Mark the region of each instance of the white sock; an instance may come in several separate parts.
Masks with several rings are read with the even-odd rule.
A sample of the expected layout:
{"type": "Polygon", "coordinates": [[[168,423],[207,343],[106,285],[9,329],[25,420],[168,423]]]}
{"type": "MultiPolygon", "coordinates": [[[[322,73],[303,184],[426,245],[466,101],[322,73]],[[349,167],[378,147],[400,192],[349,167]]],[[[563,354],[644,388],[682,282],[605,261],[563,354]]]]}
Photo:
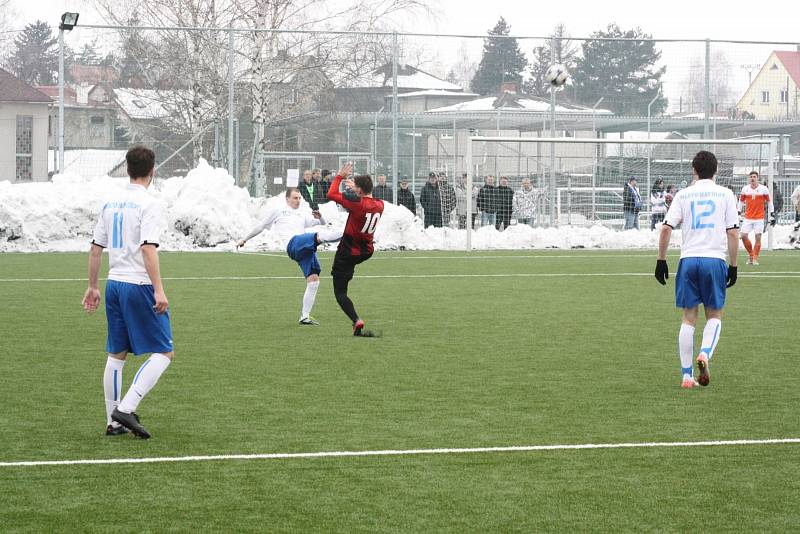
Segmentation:
{"type": "Polygon", "coordinates": [[[324,228],[317,231],[317,236],[320,242],[334,242],[340,240],[343,234],[343,229],[326,229],[324,228]]]}
{"type": "Polygon", "coordinates": [[[702,342],[700,352],[705,353],[708,359],[711,359],[716,346],[719,340],[721,329],[721,320],[719,319],[713,318],[708,320],[704,328],[702,342]]]}
{"type": "Polygon", "coordinates": [[[122,373],[125,361],[113,357],[109,355],[107,361],[103,377],[103,383],[107,416],[107,425],[119,426],[117,423],[113,423],[111,419],[111,414],[119,404],[121,396],[122,380],[122,373]]]}
{"type": "Polygon", "coordinates": [[[308,282],[303,298],[302,312],[301,319],[307,318],[310,314],[313,307],[320,282],[318,280],[316,281],[308,282]]]}
{"type": "Polygon", "coordinates": [[[693,374],[693,340],[695,329],[695,327],[685,324],[681,324],[678,340],[681,365],[682,369],[682,374],[691,377],[693,374]]]}
{"type": "Polygon", "coordinates": [[[137,373],[131,386],[122,401],[118,407],[119,411],[125,413],[131,413],[135,411],[142,399],[155,385],[162,374],[170,364],[171,360],[163,354],[157,353],[153,353],[149,359],[142,365],[137,373]]]}

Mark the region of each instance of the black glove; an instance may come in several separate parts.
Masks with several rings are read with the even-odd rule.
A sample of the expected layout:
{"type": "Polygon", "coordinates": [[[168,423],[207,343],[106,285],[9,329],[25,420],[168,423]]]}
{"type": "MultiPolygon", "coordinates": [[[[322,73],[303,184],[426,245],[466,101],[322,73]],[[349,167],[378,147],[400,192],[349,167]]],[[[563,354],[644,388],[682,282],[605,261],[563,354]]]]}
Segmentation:
{"type": "Polygon", "coordinates": [[[774,227],[776,223],[776,218],[774,213],[772,213],[770,214],[769,225],[774,227]]]}
{"type": "Polygon", "coordinates": [[[666,280],[669,278],[668,265],[666,260],[657,260],[655,271],[655,277],[660,284],[666,285],[666,280]]]}
{"type": "Polygon", "coordinates": [[[736,284],[737,278],[738,268],[735,266],[730,266],[729,264],[728,268],[727,281],[726,288],[729,288],[736,284]]]}

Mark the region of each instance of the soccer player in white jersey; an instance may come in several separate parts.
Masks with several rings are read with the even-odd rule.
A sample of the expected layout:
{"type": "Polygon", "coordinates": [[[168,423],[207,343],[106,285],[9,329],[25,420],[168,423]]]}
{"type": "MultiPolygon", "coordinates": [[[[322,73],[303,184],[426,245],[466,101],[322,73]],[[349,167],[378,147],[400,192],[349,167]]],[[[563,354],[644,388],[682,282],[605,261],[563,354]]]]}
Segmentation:
{"type": "Polygon", "coordinates": [[[681,255],[676,282],[676,306],[684,311],[678,339],[682,375],[681,386],[687,388],[709,384],[709,364],[720,337],[722,312],[725,304],[726,289],[734,285],[737,279],[738,213],[735,196],[730,190],[716,184],[714,179],[717,169],[717,159],[712,152],[699,151],[691,162],[696,183],[677,192],[667,213],[661,231],[655,277],[664,286],[669,276],[666,255],[667,249],[673,229],[680,224],[682,233],[681,255]],[[699,306],[702,302],[707,320],[703,333],[701,347],[696,359],[699,375],[696,381],[693,375],[694,335],[699,306]],[[729,264],[725,262],[726,252],[729,264]]]}
{"type": "Polygon", "coordinates": [[[759,173],[754,170],[749,173],[749,183],[743,187],[739,199],[738,209],[743,215],[740,234],[742,242],[749,255],[747,264],[758,265],[761,246],[761,238],[764,231],[765,208],[769,209],[770,225],[775,225],[774,207],[768,187],[759,183],[759,173]],[[755,235],[755,242],[751,243],[748,236],[753,231],[755,235]]]}
{"type": "Polygon", "coordinates": [[[291,187],[286,189],[286,206],[271,209],[263,221],[253,228],[249,234],[237,242],[237,249],[244,246],[246,242],[270,227],[285,245],[288,256],[299,264],[307,283],[303,298],[299,325],[316,325],[320,324],[310,314],[314,304],[319,285],[319,276],[321,268],[316,252],[318,245],[325,242],[333,242],[342,239],[342,230],[321,229],[314,233],[304,231],[308,227],[326,224],[319,211],[308,212],[300,209],[302,197],[298,188],[291,187]]]}
{"type": "Polygon", "coordinates": [[[141,400],[155,385],[174,357],[173,343],[167,299],[162,284],[157,250],[162,229],[163,207],[147,190],[153,180],[155,156],[152,150],[142,146],[137,146],[127,151],[126,158],[130,182],[125,189],[114,192],[104,203],[93,236],[89,257],[89,284],[82,301],[85,310],[90,313],[97,309],[101,300],[98,282],[98,276],[104,247],[109,251],[109,272],[105,292],[108,329],[106,348],[108,356],[103,379],[107,417],[106,435],[120,435],[130,433],[147,440],[151,435],[141,424],[136,411],[141,400]],[[129,352],[138,355],[150,353],[151,357],[142,364],[124,398],[120,401],[123,368],[129,352]]]}

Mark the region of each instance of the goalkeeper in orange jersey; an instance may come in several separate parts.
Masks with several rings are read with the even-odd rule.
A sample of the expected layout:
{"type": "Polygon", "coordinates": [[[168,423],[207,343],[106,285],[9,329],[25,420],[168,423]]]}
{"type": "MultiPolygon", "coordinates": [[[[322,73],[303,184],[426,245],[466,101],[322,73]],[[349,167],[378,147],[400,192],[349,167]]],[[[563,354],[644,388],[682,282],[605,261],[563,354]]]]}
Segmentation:
{"type": "Polygon", "coordinates": [[[765,208],[768,208],[769,218],[769,224],[774,226],[775,222],[774,208],[769,189],[764,185],[759,183],[759,173],[752,170],[749,175],[749,183],[743,187],[739,199],[738,209],[743,218],[741,226],[740,235],[743,244],[748,253],[749,257],[746,264],[759,265],[758,260],[761,248],[761,237],[764,231],[765,208]],[[748,236],[750,232],[755,232],[755,242],[751,243],[748,236]]]}

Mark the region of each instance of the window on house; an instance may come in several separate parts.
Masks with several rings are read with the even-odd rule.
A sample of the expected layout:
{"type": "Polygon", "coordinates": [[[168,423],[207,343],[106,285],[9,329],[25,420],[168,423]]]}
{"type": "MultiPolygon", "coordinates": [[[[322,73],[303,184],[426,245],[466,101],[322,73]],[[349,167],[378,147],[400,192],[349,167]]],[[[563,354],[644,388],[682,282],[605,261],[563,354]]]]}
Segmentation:
{"type": "Polygon", "coordinates": [[[788,89],[781,89],[780,94],[780,102],[783,103],[787,103],[788,101],[788,89]]]}
{"type": "Polygon", "coordinates": [[[762,91],[762,103],[765,104],[769,103],[770,99],[769,98],[769,91],[762,91]]]}
{"type": "Polygon", "coordinates": [[[90,120],[92,125],[103,125],[106,119],[102,116],[92,116],[90,120]]]}
{"type": "Polygon", "coordinates": [[[33,141],[32,136],[33,116],[28,116],[18,115],[16,118],[16,181],[32,181],[32,149],[33,141]]]}

